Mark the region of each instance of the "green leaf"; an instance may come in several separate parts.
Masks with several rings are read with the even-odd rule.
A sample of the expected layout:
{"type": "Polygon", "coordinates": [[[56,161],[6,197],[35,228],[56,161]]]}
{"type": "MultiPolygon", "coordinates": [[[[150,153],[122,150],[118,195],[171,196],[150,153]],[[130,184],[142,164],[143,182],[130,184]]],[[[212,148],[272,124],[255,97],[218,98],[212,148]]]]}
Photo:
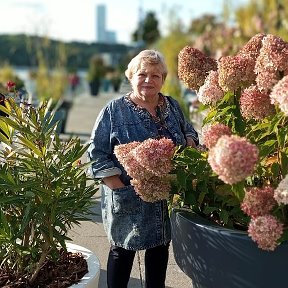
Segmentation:
{"type": "Polygon", "coordinates": [[[280,164],[278,163],[273,163],[271,166],[271,172],[273,173],[273,177],[275,177],[275,178],[279,176],[280,168],[280,164]]]}
{"type": "Polygon", "coordinates": [[[278,144],[280,147],[284,147],[285,146],[285,142],[287,138],[287,135],[288,131],[287,127],[282,127],[278,129],[277,138],[278,144]]]}
{"type": "Polygon", "coordinates": [[[28,148],[34,152],[34,153],[40,157],[43,157],[43,154],[42,153],[37,147],[34,143],[20,135],[18,135],[18,139],[28,148]]]}
{"type": "Polygon", "coordinates": [[[259,157],[263,159],[264,158],[271,154],[275,149],[275,145],[277,144],[276,140],[269,140],[267,141],[260,146],[258,146],[259,150],[259,157]]]}
{"type": "Polygon", "coordinates": [[[28,203],[26,206],[23,217],[20,230],[19,232],[20,234],[24,233],[24,232],[30,221],[33,220],[33,216],[31,220],[30,214],[31,208],[31,203],[28,203]]]}
{"type": "Polygon", "coordinates": [[[282,152],[281,151],[280,156],[281,167],[283,175],[287,175],[288,173],[288,157],[286,153],[282,152]]]}
{"type": "Polygon", "coordinates": [[[281,236],[279,240],[279,243],[281,243],[285,241],[288,241],[288,230],[286,230],[288,229],[284,230],[282,235],[281,236]]]}
{"type": "Polygon", "coordinates": [[[192,194],[191,191],[185,191],[184,194],[184,203],[188,205],[197,205],[197,201],[193,192],[192,194]]]}
{"type": "Polygon", "coordinates": [[[5,215],[0,207],[0,221],[1,225],[0,226],[2,230],[3,228],[2,232],[3,230],[7,233],[9,231],[10,231],[8,222],[5,215]]]}
{"type": "Polygon", "coordinates": [[[228,223],[229,218],[229,214],[226,210],[222,209],[221,210],[219,214],[220,220],[226,224],[228,223]]]}
{"type": "Polygon", "coordinates": [[[219,209],[218,207],[211,206],[207,206],[205,207],[203,212],[207,215],[207,214],[211,214],[213,212],[217,211],[218,213],[219,209]]]}
{"type": "Polygon", "coordinates": [[[232,185],[231,187],[232,191],[237,198],[241,201],[243,200],[245,194],[244,187],[244,181],[242,181],[232,185]]]}
{"type": "Polygon", "coordinates": [[[186,181],[187,177],[185,171],[180,171],[182,170],[178,171],[177,172],[177,181],[181,187],[186,187],[186,181]]]}

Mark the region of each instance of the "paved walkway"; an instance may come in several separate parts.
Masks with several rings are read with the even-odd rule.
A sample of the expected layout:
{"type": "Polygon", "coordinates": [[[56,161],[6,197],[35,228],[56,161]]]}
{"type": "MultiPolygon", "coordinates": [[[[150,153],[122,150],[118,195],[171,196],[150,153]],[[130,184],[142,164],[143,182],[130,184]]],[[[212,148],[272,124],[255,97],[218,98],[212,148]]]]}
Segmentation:
{"type": "MultiPolygon", "coordinates": [[[[127,87],[123,87],[120,94],[110,93],[102,93],[97,96],[91,96],[87,93],[81,94],[73,101],[73,105],[69,113],[66,126],[66,133],[78,135],[84,142],[88,141],[92,129],[96,118],[102,107],[109,101],[114,98],[121,96],[127,87]]],[[[72,229],[68,236],[71,238],[73,243],[86,247],[95,253],[99,259],[101,264],[101,268],[99,288],[106,288],[106,269],[107,257],[109,249],[109,245],[103,227],[100,212],[100,197],[99,193],[96,193],[95,198],[96,199],[95,212],[97,215],[91,218],[91,221],[81,222],[81,225],[72,229]]],[[[191,280],[182,272],[175,262],[173,255],[172,246],[170,252],[170,256],[167,273],[166,288],[191,288],[192,286],[191,280]]],[[[136,255],[128,287],[131,288],[140,288],[145,287],[141,280],[144,278],[143,252],[136,255]]]]}

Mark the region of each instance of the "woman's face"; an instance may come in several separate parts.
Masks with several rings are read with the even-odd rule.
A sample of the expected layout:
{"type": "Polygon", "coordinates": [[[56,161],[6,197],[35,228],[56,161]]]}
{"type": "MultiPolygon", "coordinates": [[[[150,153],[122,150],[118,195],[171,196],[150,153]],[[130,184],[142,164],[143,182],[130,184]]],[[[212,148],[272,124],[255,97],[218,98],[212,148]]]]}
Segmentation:
{"type": "Polygon", "coordinates": [[[132,89],[137,96],[140,96],[146,99],[155,97],[160,91],[162,87],[164,82],[163,80],[163,76],[161,68],[161,66],[156,64],[154,65],[149,64],[145,65],[141,64],[140,68],[133,76],[131,80],[132,89]]]}

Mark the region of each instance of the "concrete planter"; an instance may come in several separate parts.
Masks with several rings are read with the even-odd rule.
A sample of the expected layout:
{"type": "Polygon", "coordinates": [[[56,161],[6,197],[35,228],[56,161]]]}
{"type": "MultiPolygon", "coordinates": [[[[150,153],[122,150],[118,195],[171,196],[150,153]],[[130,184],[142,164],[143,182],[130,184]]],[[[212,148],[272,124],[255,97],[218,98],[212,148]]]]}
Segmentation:
{"type": "Polygon", "coordinates": [[[75,284],[72,285],[71,288],[98,288],[100,273],[100,264],[99,260],[95,254],[91,251],[81,246],[71,243],[67,243],[67,250],[71,252],[78,252],[82,253],[87,262],[88,266],[88,273],[84,275],[84,276],[79,283],[75,284]]]}

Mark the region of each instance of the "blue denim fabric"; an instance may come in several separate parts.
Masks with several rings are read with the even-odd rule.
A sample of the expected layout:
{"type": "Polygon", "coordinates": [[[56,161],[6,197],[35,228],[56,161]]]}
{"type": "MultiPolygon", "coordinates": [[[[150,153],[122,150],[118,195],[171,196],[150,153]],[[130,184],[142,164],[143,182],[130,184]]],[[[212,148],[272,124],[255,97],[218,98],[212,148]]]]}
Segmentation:
{"type": "MultiPolygon", "coordinates": [[[[91,166],[91,172],[95,178],[102,178],[118,174],[126,187],[112,190],[105,185],[101,185],[102,201],[102,215],[104,227],[111,244],[131,250],[139,250],[151,248],[163,244],[167,244],[171,239],[170,223],[166,201],[161,201],[150,203],[143,201],[136,193],[134,189],[130,184],[130,178],[118,161],[113,152],[116,145],[128,143],[134,141],[143,141],[149,138],[157,138],[159,135],[157,128],[151,116],[147,111],[136,109],[134,105],[127,99],[127,95],[112,101],[104,107],[97,118],[92,132],[90,145],[88,151],[88,157],[93,163],[91,166]]],[[[198,144],[198,136],[192,125],[186,121],[184,116],[177,101],[169,96],[164,96],[166,104],[166,109],[163,116],[165,120],[167,131],[173,141],[177,145],[186,145],[186,136],[193,137],[194,141],[198,144]]]]}

